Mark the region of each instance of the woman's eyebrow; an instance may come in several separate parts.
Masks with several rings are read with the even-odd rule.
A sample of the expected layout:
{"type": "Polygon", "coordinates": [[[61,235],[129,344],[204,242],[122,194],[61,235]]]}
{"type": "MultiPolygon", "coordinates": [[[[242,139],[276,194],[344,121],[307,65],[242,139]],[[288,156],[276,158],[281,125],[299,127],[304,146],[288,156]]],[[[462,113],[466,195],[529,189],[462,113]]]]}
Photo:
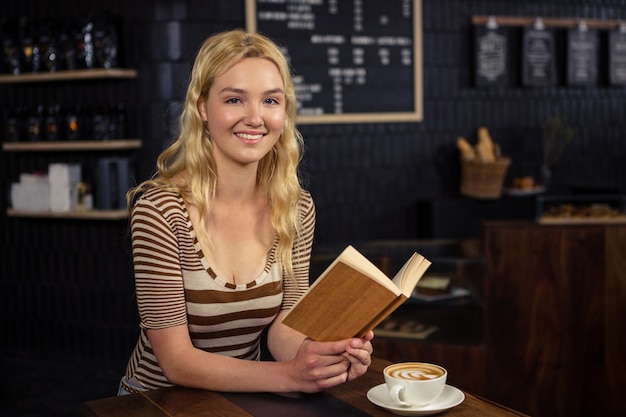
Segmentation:
{"type": "MultiPolygon", "coordinates": [[[[230,87],[226,87],[219,91],[220,94],[227,92],[225,93],[232,93],[239,94],[241,95],[246,94],[246,90],[238,88],[230,87]]],[[[262,93],[265,95],[278,94],[283,94],[284,96],[284,92],[282,88],[273,88],[262,93]]]]}
{"type": "Polygon", "coordinates": [[[265,92],[265,94],[269,95],[274,94],[283,94],[284,96],[284,91],[280,88],[274,88],[276,89],[272,89],[265,92]]]}

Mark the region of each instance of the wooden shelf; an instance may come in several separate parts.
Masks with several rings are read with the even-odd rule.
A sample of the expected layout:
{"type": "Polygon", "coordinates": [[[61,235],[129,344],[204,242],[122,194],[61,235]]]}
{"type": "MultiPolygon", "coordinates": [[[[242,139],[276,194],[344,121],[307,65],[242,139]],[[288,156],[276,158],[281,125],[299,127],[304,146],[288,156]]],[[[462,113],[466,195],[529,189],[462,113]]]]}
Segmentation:
{"type": "Polygon", "coordinates": [[[108,78],[115,79],[131,79],[137,77],[137,70],[133,69],[92,69],[65,71],[42,73],[30,73],[14,75],[0,75],[0,84],[25,83],[59,81],[70,81],[86,79],[104,79],[108,78]]]}
{"type": "Polygon", "coordinates": [[[7,209],[7,215],[11,217],[47,218],[81,219],[90,220],[119,220],[127,218],[127,210],[123,209],[117,210],[100,210],[78,211],[57,212],[45,211],[29,211],[23,210],[7,209]]]}
{"type": "Polygon", "coordinates": [[[102,141],[83,140],[73,141],[37,142],[6,142],[2,144],[2,149],[7,152],[28,152],[51,151],[89,151],[114,150],[135,149],[140,148],[142,143],[140,139],[112,139],[114,140],[102,141]]]}
{"type": "Polygon", "coordinates": [[[577,27],[583,20],[589,29],[602,29],[606,30],[617,29],[621,26],[622,21],[618,20],[600,19],[574,18],[550,17],[536,16],[500,16],[474,15],[471,19],[473,25],[486,25],[490,18],[493,18],[496,24],[503,26],[514,26],[521,27],[534,25],[538,17],[540,17],[543,23],[547,27],[570,28],[577,27]]]}

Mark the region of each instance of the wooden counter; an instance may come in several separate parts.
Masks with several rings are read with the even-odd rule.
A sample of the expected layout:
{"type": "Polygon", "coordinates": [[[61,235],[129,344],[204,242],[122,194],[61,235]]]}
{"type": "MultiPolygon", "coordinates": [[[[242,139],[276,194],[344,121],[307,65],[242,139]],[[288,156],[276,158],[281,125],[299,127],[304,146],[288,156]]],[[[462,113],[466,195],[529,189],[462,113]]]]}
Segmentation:
{"type": "Polygon", "coordinates": [[[626,224],[541,225],[532,222],[484,222],[483,227],[483,248],[485,255],[485,319],[487,395],[494,400],[537,417],[585,416],[614,417],[626,415],[626,400],[623,394],[626,383],[626,336],[623,325],[626,320],[626,224]]]}
{"type": "MultiPolygon", "coordinates": [[[[323,417],[392,416],[390,412],[371,403],[367,398],[367,392],[373,387],[383,383],[382,369],[391,362],[375,358],[366,375],[354,381],[340,385],[318,394],[304,394],[298,398],[262,393],[223,393],[189,388],[175,387],[118,397],[112,397],[87,402],[81,405],[80,414],[84,417],[168,417],[236,416],[247,417],[256,416],[260,417],[295,416],[323,417]]],[[[449,417],[529,417],[524,414],[481,397],[465,392],[465,399],[461,404],[446,411],[445,415],[449,417]]]]}

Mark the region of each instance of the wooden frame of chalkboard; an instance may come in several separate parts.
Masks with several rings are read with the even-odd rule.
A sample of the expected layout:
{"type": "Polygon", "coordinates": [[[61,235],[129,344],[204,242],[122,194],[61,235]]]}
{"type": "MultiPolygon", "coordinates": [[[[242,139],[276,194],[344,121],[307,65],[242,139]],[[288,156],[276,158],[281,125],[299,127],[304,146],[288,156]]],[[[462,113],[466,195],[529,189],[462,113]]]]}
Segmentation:
{"type": "Polygon", "coordinates": [[[275,41],[282,48],[291,64],[298,103],[297,124],[400,122],[418,122],[423,120],[422,39],[421,0],[362,0],[355,2],[345,2],[330,0],[324,2],[253,0],[245,0],[247,31],[262,33],[275,41]]]}

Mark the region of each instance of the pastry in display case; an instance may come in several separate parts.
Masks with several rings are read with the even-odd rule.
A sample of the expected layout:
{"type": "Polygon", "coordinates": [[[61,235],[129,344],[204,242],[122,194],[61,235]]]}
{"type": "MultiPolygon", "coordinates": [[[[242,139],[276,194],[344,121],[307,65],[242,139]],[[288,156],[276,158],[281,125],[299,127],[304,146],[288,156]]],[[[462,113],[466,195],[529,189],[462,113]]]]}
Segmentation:
{"type": "Polygon", "coordinates": [[[578,224],[601,223],[626,223],[626,195],[566,195],[564,196],[539,196],[537,199],[537,221],[541,224],[578,224]]]}

